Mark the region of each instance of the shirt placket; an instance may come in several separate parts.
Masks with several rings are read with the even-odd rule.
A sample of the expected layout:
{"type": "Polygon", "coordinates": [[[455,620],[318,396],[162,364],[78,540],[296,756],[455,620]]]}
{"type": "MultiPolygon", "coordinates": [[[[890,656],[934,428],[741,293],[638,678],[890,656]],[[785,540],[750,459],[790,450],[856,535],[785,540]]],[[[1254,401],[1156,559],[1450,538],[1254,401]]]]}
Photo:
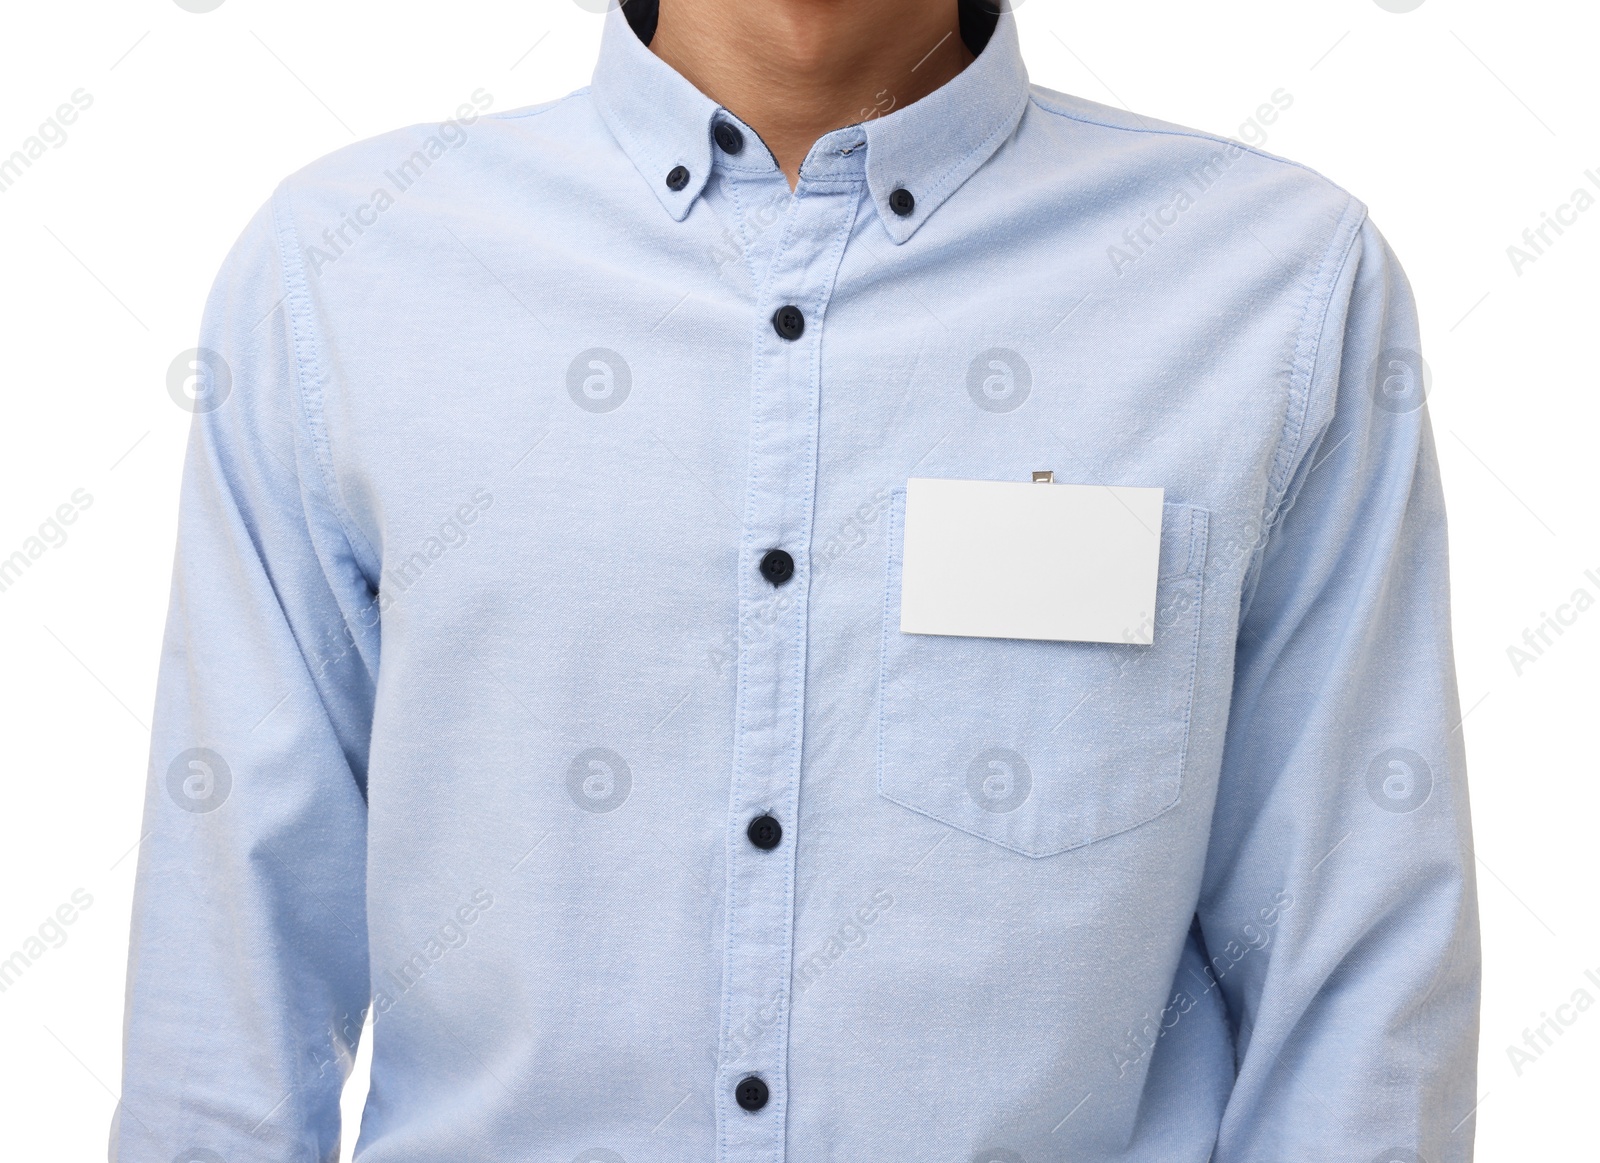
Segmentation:
{"type": "Polygon", "coordinates": [[[821,352],[826,310],[861,197],[860,163],[853,173],[801,179],[757,298],[751,388],[749,464],[739,579],[739,632],[734,757],[727,829],[726,955],[717,1083],[719,1159],[729,1162],[783,1158],[787,1102],[787,1064],[796,852],[805,839],[798,831],[812,519],[817,466],[821,352]],[[772,844],[774,822],[783,834],[772,844]]]}

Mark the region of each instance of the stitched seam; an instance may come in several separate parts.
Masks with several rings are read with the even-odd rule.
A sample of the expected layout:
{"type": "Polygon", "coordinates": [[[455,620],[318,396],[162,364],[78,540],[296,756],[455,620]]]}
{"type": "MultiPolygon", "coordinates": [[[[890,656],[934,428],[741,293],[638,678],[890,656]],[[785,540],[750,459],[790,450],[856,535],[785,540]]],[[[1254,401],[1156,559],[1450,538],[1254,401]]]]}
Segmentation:
{"type": "Polygon", "coordinates": [[[746,221],[746,215],[740,191],[740,184],[736,176],[725,183],[735,210],[742,252],[741,257],[744,265],[751,279],[752,286],[759,287],[759,276],[755,266],[751,233],[746,221]]]}
{"type": "MultiPolygon", "coordinates": [[[[986,137],[950,166],[934,183],[927,195],[930,204],[926,212],[910,223],[898,218],[894,219],[894,225],[905,230],[904,240],[910,238],[936,211],[956,188],[972,177],[998,148],[995,139],[1008,137],[1015,132],[1031,95],[1025,92],[1012,108],[1005,119],[986,137]],[[973,156],[985,151],[985,157],[978,164],[967,167],[973,156]]],[[[892,238],[895,232],[880,213],[879,218],[892,238]]]]}
{"type": "MultiPolygon", "coordinates": [[[[681,221],[688,213],[694,202],[700,198],[716,159],[707,154],[707,171],[698,176],[698,183],[685,202],[682,216],[665,201],[655,184],[656,178],[645,172],[644,166],[647,157],[654,166],[660,155],[657,151],[644,148],[629,130],[619,111],[607,100],[602,92],[594,91],[592,86],[578,92],[588,94],[600,119],[636,170],[675,219],[681,221]]],[[[672,192],[675,196],[685,194],[690,187],[685,186],[685,190],[672,192]]],[[[691,169],[691,183],[697,179],[691,169]]],[[[708,147],[716,148],[707,140],[708,147]]]]}
{"type": "Polygon", "coordinates": [[[1253,596],[1256,577],[1274,536],[1277,522],[1302,454],[1305,415],[1309,410],[1316,372],[1321,356],[1321,341],[1341,277],[1351,259],[1360,236],[1360,227],[1367,219],[1365,207],[1351,197],[1317,277],[1322,280],[1335,254],[1341,255],[1320,311],[1313,314],[1314,298],[1308,297],[1295,357],[1296,369],[1303,363],[1305,374],[1291,388],[1283,427],[1256,526],[1262,533],[1241,577],[1242,602],[1238,616],[1242,625],[1253,596]],[[1348,229],[1351,235],[1340,250],[1339,244],[1340,231],[1348,229]]]}
{"type": "Polygon", "coordinates": [[[1197,581],[1194,621],[1190,653],[1188,695],[1183,718],[1183,732],[1178,765],[1178,790],[1174,799],[1160,815],[1181,801],[1187,770],[1187,759],[1190,747],[1193,710],[1197,681],[1199,643],[1204,620],[1204,596],[1206,588],[1204,577],[1204,558],[1208,540],[1209,514],[1196,506],[1193,514],[1194,534],[1199,540],[1200,570],[1197,581]]]}
{"type": "Polygon", "coordinates": [[[293,348],[299,409],[319,465],[325,501],[353,550],[366,552],[367,566],[375,577],[382,561],[346,508],[334,469],[323,411],[324,376],[313,326],[311,300],[298,247],[298,236],[287,203],[289,196],[285,187],[280,186],[271,203],[291,324],[290,342],[293,348]]]}
{"type": "Polygon", "coordinates": [[[780,175],[782,171],[775,168],[740,164],[724,152],[713,142],[714,153],[712,169],[721,169],[731,173],[746,177],[758,176],[767,177],[775,177],[780,175]]]}
{"type": "Polygon", "coordinates": [[[836,188],[843,189],[864,184],[866,180],[864,175],[835,176],[829,175],[819,176],[803,175],[802,179],[807,186],[836,188]]]}
{"type": "MultiPolygon", "coordinates": [[[[821,394],[821,327],[837,281],[838,271],[862,201],[857,196],[842,216],[826,283],[819,288],[816,299],[817,339],[813,342],[807,382],[809,402],[807,446],[807,460],[811,467],[804,500],[806,562],[804,569],[805,597],[796,616],[797,628],[793,639],[794,661],[791,680],[796,696],[792,716],[791,769],[794,775],[788,799],[797,820],[803,752],[806,671],[811,573],[811,550],[815,518],[816,473],[818,465],[821,394]]],[[[795,856],[788,859],[785,880],[784,976],[782,991],[784,1002],[783,1022],[777,1031],[777,1052],[783,1075],[782,1094],[775,1117],[785,1114],[790,1083],[789,1036],[792,1019],[792,991],[794,952],[794,889],[797,866],[795,856]]],[[[781,1162],[784,1150],[784,1138],[780,1135],[772,1158],[781,1162]]]]}
{"type": "MultiPolygon", "coordinates": [[[[734,752],[734,768],[730,780],[730,803],[741,798],[746,749],[744,743],[749,681],[741,639],[737,675],[734,752]]],[[[723,1052],[731,1029],[734,988],[733,954],[736,944],[738,910],[729,907],[725,943],[724,970],[717,1069],[720,1081],[724,1069],[723,1052]]],[[[740,555],[741,596],[738,628],[742,628],[747,587],[754,585],[749,567],[754,559],[751,518],[760,481],[759,468],[753,466],[747,485],[740,555]]],[[[761,394],[767,391],[761,327],[768,324],[766,318],[757,319],[752,337],[753,347],[751,410],[752,416],[751,449],[760,448],[763,428],[761,394]]],[[[791,203],[756,303],[766,305],[772,283],[793,241],[800,208],[791,203]]],[[[785,1111],[788,1087],[788,1030],[792,1012],[793,932],[786,935],[788,978],[783,985],[784,1021],[777,1040],[784,1076],[782,1106],[785,1111]]],[[[844,218],[836,244],[836,255],[828,285],[818,291],[816,327],[821,325],[823,313],[820,306],[830,295],[846,245],[859,209],[859,198],[844,218]]],[[[736,1118],[729,1109],[728,1086],[719,1085],[716,1103],[718,1122],[719,1158],[727,1158],[730,1120],[736,1118]]],[[[738,842],[734,828],[724,843],[728,856],[728,903],[736,901],[739,878],[738,842]]],[[[804,710],[803,685],[796,686],[803,693],[795,711],[796,735],[790,749],[796,777],[791,799],[798,804],[799,749],[804,710]]],[[[791,861],[785,887],[785,902],[792,930],[795,864],[791,861]]],[[[820,383],[820,338],[810,364],[811,383],[820,383]]],[[[809,443],[812,457],[816,455],[817,439],[815,417],[809,443]]],[[[800,684],[804,678],[804,658],[797,663],[800,684]]],[[[810,503],[814,505],[815,480],[809,486],[810,503]]],[[[806,629],[802,625],[799,636],[803,646],[806,629]]],[[[781,1156],[783,1139],[777,1149],[781,1156]]],[[[809,563],[806,582],[809,586],[809,563]]]]}
{"type": "Polygon", "coordinates": [[[513,110],[483,115],[483,120],[510,120],[530,118],[549,112],[589,92],[589,86],[584,86],[562,97],[527,109],[513,110]]]}
{"type": "Polygon", "coordinates": [[[638,144],[621,117],[602,92],[593,91],[592,88],[579,91],[588,93],[592,102],[600,116],[602,122],[629,154],[631,160],[638,148],[638,144]]]}
{"type": "Polygon", "coordinates": [[[888,662],[892,605],[900,557],[896,552],[896,540],[906,500],[906,490],[900,487],[893,492],[886,525],[886,567],[880,637],[880,654],[878,694],[877,771],[877,790],[881,796],[892,799],[885,788],[885,776],[887,721],[888,662]]]}
{"type": "Polygon", "coordinates": [[[1184,564],[1184,573],[1194,573],[1195,559],[1200,552],[1200,509],[1190,509],[1189,516],[1189,559],[1184,564]]]}
{"type": "MultiPolygon", "coordinates": [[[[596,92],[591,89],[579,90],[588,93],[600,119],[636,170],[659,200],[661,196],[649,174],[645,173],[643,165],[646,152],[628,129],[624,120],[602,93],[596,92]]],[[[701,175],[700,186],[690,198],[688,204],[697,199],[709,175],[701,175]]],[[[649,151],[648,156],[655,157],[654,151],[649,151]]],[[[681,194],[685,191],[673,191],[674,194],[681,194]]],[[[669,214],[674,214],[673,210],[669,207],[669,214]]]]}
{"type": "Polygon", "coordinates": [[[1197,525],[1209,511],[1183,502],[1167,501],[1163,505],[1163,539],[1165,535],[1165,522],[1168,514],[1187,515],[1190,526],[1185,544],[1185,557],[1181,567],[1173,564],[1163,572],[1158,572],[1158,581],[1187,578],[1194,575],[1198,530],[1197,525]]]}
{"type": "MultiPolygon", "coordinates": [[[[1350,259],[1360,235],[1359,227],[1367,215],[1363,207],[1359,219],[1353,223],[1349,239],[1345,242],[1340,263],[1333,277],[1327,280],[1327,294],[1313,321],[1314,300],[1309,295],[1302,317],[1301,333],[1296,345],[1294,373],[1297,383],[1291,385],[1290,405],[1269,485],[1275,508],[1292,478],[1292,472],[1302,453],[1305,415],[1308,411],[1317,368],[1321,354],[1321,343],[1339,279],[1350,259]],[[1297,415],[1293,409],[1296,402],[1300,408],[1297,415]]],[[[1319,283],[1325,276],[1339,243],[1337,231],[1334,242],[1319,268],[1316,277],[1319,283]]],[[[1341,231],[1354,216],[1350,212],[1360,205],[1352,197],[1340,222],[1341,231]]]]}
{"type": "Polygon", "coordinates": [[[1196,130],[1171,127],[1129,126],[1097,119],[1053,104],[1030,90],[1029,100],[1043,111],[1084,124],[1124,132],[1190,138],[1224,146],[1232,146],[1265,160],[1302,170],[1315,176],[1337,189],[1343,190],[1316,170],[1301,163],[1268,153],[1245,143],[1196,130]]]}
{"type": "Polygon", "coordinates": [[[930,192],[936,198],[945,191],[947,186],[959,183],[969,177],[976,167],[956,178],[958,171],[962,170],[973,157],[1001,137],[1008,136],[1015,130],[1024,109],[1031,96],[1025,92],[1014,104],[1003,121],[986,137],[974,146],[958,160],[952,163],[936,181],[930,192]]]}

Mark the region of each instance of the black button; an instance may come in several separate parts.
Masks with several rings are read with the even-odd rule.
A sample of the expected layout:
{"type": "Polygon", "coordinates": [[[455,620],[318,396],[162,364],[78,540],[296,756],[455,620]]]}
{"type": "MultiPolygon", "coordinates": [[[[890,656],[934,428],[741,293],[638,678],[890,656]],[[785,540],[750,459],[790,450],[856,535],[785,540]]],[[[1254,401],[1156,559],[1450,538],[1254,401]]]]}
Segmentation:
{"type": "Polygon", "coordinates": [[[786,340],[793,341],[801,337],[805,328],[805,322],[803,314],[797,306],[786,305],[777,309],[772,318],[773,325],[778,334],[786,340]]]}
{"type": "Polygon", "coordinates": [[[889,197],[889,204],[894,213],[902,217],[908,216],[913,212],[915,205],[915,198],[909,191],[902,187],[894,190],[889,197]]]}
{"type": "Polygon", "coordinates": [[[752,1075],[741,1080],[735,1087],[735,1098],[739,1106],[746,1111],[753,1112],[761,1109],[768,1103],[769,1093],[767,1085],[759,1078],[752,1075]]]}
{"type": "Polygon", "coordinates": [[[741,152],[744,144],[743,136],[740,130],[730,123],[720,121],[715,124],[713,131],[713,136],[718,146],[727,154],[735,155],[741,152]]]}
{"type": "Polygon", "coordinates": [[[666,184],[668,188],[674,191],[682,190],[688,183],[690,176],[688,169],[681,164],[670,170],[666,178],[666,184]]]}
{"type": "Polygon", "coordinates": [[[783,832],[781,824],[774,818],[769,815],[761,815],[751,820],[747,828],[747,837],[754,846],[763,850],[771,850],[781,842],[783,832]]]}
{"type": "Polygon", "coordinates": [[[759,569],[763,577],[775,587],[784,585],[794,574],[794,562],[792,556],[782,549],[771,549],[763,557],[759,565],[759,569]]]}

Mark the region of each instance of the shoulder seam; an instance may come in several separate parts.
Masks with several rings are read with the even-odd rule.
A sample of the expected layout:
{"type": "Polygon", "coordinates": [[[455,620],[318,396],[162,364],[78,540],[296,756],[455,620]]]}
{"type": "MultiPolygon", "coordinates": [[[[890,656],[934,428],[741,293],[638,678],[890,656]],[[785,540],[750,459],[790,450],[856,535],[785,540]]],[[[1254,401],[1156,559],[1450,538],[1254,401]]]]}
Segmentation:
{"type": "Polygon", "coordinates": [[[551,111],[574,99],[589,93],[590,86],[584,86],[563,96],[529,108],[487,114],[482,118],[486,120],[507,121],[534,117],[551,111]]]}
{"type": "Polygon", "coordinates": [[[1259,531],[1254,554],[1241,581],[1241,625],[1253,595],[1255,582],[1274,532],[1284,513],[1283,507],[1307,448],[1306,427],[1317,372],[1323,357],[1322,343],[1338,286],[1355,250],[1368,215],[1366,206],[1351,195],[1315,277],[1318,283],[1325,283],[1326,291],[1319,297],[1315,292],[1308,294],[1295,346],[1283,426],[1278,439],[1256,527],[1259,531]]]}
{"type": "Polygon", "coordinates": [[[1296,342],[1284,425],[1275,452],[1262,519],[1274,517],[1302,453],[1305,420],[1320,352],[1319,345],[1338,282],[1338,276],[1348,262],[1368,214],[1364,203],[1309,166],[1265,152],[1242,142],[1182,127],[1127,126],[1092,118],[1054,104],[1030,86],[1030,99],[1044,112],[1076,122],[1124,132],[1186,138],[1240,150],[1267,161],[1302,170],[1344,196],[1346,201],[1327,251],[1318,266],[1306,304],[1296,342]],[[1318,291],[1325,282],[1326,290],[1318,313],[1318,291]],[[1337,257],[1338,263],[1330,279],[1329,270],[1337,257]]]}
{"type": "Polygon", "coordinates": [[[1264,160],[1301,170],[1317,178],[1348,197],[1354,197],[1336,183],[1311,167],[1299,162],[1268,153],[1246,143],[1197,130],[1178,127],[1128,126],[1089,117],[1051,103],[1030,88],[1029,99],[1045,112],[1084,124],[1124,132],[1186,138],[1209,142],[1219,146],[1236,148],[1264,160]]]}
{"type": "Polygon", "coordinates": [[[1297,340],[1288,407],[1269,483],[1269,500],[1274,508],[1280,503],[1303,453],[1305,424],[1316,374],[1322,355],[1321,343],[1341,275],[1354,252],[1367,216],[1366,207],[1352,196],[1346,206],[1331,244],[1317,272],[1318,281],[1326,281],[1326,292],[1322,298],[1320,310],[1315,310],[1316,296],[1308,295],[1299,336],[1297,340]],[[1340,239],[1346,230],[1349,237],[1340,239]]]}
{"type": "Polygon", "coordinates": [[[353,551],[367,560],[363,564],[375,577],[381,560],[345,505],[334,467],[323,409],[323,398],[326,376],[312,320],[312,302],[298,246],[298,234],[286,204],[289,194],[282,184],[271,198],[273,224],[290,324],[290,339],[295,369],[297,402],[321,475],[321,489],[327,505],[353,551]]]}

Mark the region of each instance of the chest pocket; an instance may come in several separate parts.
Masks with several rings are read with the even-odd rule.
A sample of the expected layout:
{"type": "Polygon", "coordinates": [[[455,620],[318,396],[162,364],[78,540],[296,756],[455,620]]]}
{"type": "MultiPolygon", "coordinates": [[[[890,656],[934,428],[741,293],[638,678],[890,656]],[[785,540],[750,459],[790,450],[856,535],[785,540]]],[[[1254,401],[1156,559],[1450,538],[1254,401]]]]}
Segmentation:
{"type": "Polygon", "coordinates": [[[1172,808],[1180,797],[1196,668],[1209,514],[1198,506],[1164,504],[1152,646],[902,634],[899,628],[905,491],[895,492],[887,531],[888,555],[880,663],[878,791],[886,799],[1032,858],[1054,855],[1136,827],[1172,808]]]}

